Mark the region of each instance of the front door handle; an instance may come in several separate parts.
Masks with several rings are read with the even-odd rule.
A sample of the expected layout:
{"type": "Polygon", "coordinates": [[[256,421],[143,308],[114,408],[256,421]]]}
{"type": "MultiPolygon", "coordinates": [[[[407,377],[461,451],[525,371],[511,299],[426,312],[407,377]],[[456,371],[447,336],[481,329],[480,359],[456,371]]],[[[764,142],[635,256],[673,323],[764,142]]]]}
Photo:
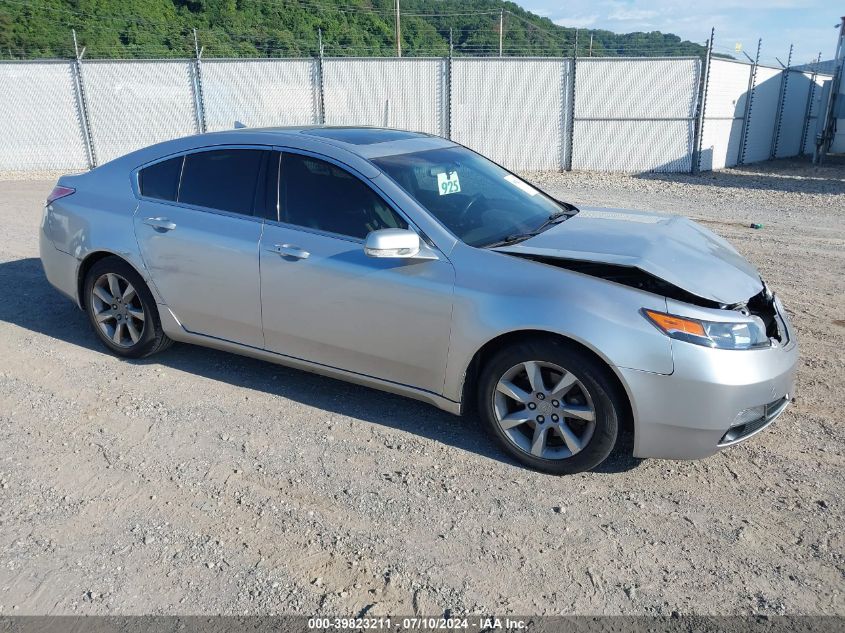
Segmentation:
{"type": "Polygon", "coordinates": [[[144,224],[148,225],[157,231],[162,232],[167,232],[176,229],[176,224],[163,217],[152,217],[144,219],[144,224]]]}
{"type": "Polygon", "coordinates": [[[270,250],[283,257],[298,259],[307,259],[311,253],[300,248],[300,247],[288,244],[275,244],[270,250]]]}

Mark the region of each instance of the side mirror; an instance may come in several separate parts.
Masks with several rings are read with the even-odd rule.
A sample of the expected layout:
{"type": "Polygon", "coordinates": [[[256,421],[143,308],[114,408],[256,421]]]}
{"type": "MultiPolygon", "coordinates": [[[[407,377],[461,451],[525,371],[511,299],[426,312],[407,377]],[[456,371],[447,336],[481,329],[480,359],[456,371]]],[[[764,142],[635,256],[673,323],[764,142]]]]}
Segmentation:
{"type": "Polygon", "coordinates": [[[365,241],[364,250],[367,256],[375,258],[390,258],[407,259],[414,258],[419,254],[421,247],[421,242],[418,234],[412,230],[402,229],[382,229],[368,233],[365,241]]]}

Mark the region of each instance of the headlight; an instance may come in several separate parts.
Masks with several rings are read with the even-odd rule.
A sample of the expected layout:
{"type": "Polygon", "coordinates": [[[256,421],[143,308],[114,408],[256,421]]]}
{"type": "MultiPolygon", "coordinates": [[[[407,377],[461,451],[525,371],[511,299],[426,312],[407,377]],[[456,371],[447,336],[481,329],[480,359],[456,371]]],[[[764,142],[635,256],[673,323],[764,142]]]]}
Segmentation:
{"type": "Polygon", "coordinates": [[[735,322],[713,322],[687,318],[649,310],[642,310],[646,317],[659,329],[672,338],[713,348],[738,350],[769,346],[770,342],[766,334],[765,325],[760,317],[753,316],[751,321],[735,322]]]}

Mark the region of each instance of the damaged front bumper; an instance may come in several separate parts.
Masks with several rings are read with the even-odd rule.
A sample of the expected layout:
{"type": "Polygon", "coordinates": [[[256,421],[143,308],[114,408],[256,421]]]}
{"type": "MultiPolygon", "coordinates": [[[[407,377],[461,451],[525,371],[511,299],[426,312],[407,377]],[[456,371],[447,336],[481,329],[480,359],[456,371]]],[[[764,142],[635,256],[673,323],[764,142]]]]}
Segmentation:
{"type": "Polygon", "coordinates": [[[778,303],[778,326],[783,327],[780,340],[774,339],[771,346],[763,349],[736,350],[716,349],[672,340],[674,371],[670,376],[628,369],[620,369],[628,388],[635,420],[634,456],[674,459],[695,459],[710,456],[722,448],[742,441],[763,430],[781,414],[794,395],[796,369],[799,355],[797,341],[786,316],[778,303]]]}

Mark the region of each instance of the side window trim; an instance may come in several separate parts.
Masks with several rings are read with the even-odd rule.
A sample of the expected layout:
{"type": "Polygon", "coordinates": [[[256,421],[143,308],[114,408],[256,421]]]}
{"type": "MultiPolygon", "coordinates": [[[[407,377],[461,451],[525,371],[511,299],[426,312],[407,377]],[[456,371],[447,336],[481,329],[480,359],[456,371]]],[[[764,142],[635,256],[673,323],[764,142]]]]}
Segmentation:
{"type": "Polygon", "coordinates": [[[176,197],[178,198],[179,190],[181,186],[181,179],[184,166],[184,153],[174,152],[143,164],[133,169],[130,173],[130,185],[136,198],[140,200],[146,200],[165,203],[175,202],[143,195],[141,189],[141,172],[146,169],[155,165],[177,158],[181,158],[180,172],[177,187],[176,197]]]}
{"type": "Polygon", "coordinates": [[[265,217],[267,212],[267,197],[266,193],[267,181],[267,171],[270,151],[262,150],[264,152],[260,159],[255,183],[252,194],[251,213],[252,217],[265,217]]]}
{"type": "Polygon", "coordinates": [[[278,222],[280,218],[280,191],[281,153],[276,148],[272,148],[268,153],[266,164],[267,164],[265,176],[265,187],[263,205],[264,205],[263,216],[266,221],[274,222],[278,222]]]}
{"type": "Polygon", "coordinates": [[[195,149],[185,153],[184,156],[177,197],[176,204],[186,208],[208,211],[237,217],[252,218],[263,222],[264,217],[255,217],[255,196],[261,172],[261,165],[271,147],[266,145],[222,145],[195,149]],[[249,213],[228,210],[215,207],[209,207],[199,204],[182,201],[182,188],[184,180],[184,169],[189,155],[224,151],[229,150],[242,150],[262,152],[266,154],[261,157],[255,177],[249,208],[249,213]]]}
{"type": "Polygon", "coordinates": [[[358,244],[362,244],[366,240],[329,231],[285,222],[281,220],[281,187],[283,175],[281,171],[282,160],[285,153],[313,158],[326,162],[342,170],[363,183],[400,218],[405,221],[409,228],[417,233],[424,241],[431,242],[425,234],[399,207],[395,202],[380,189],[373,184],[371,180],[349,165],[329,156],[305,150],[283,146],[274,146],[274,150],[278,151],[280,155],[279,166],[279,175],[277,181],[277,220],[274,224],[287,228],[344,240],[358,244]]]}
{"type": "Polygon", "coordinates": [[[172,201],[178,205],[179,196],[181,192],[182,180],[185,165],[186,155],[182,153],[179,174],[179,178],[177,183],[177,187],[175,199],[172,201]]]}
{"type": "MultiPolygon", "coordinates": [[[[271,153],[281,151],[270,144],[222,144],[198,147],[170,154],[145,163],[135,168],[132,173],[131,184],[137,199],[156,203],[226,216],[251,220],[251,221],[264,222],[266,218],[261,216],[251,215],[181,202],[179,200],[184,172],[184,168],[187,156],[192,154],[209,151],[232,149],[240,149],[264,151],[271,153]],[[140,172],[144,169],[151,166],[178,157],[182,158],[179,179],[177,186],[176,201],[164,200],[142,195],[140,187],[140,172]]],[[[277,194],[277,218],[278,216],[278,193],[277,194]]],[[[276,182],[276,190],[278,191],[278,176],[276,182]]]]}

